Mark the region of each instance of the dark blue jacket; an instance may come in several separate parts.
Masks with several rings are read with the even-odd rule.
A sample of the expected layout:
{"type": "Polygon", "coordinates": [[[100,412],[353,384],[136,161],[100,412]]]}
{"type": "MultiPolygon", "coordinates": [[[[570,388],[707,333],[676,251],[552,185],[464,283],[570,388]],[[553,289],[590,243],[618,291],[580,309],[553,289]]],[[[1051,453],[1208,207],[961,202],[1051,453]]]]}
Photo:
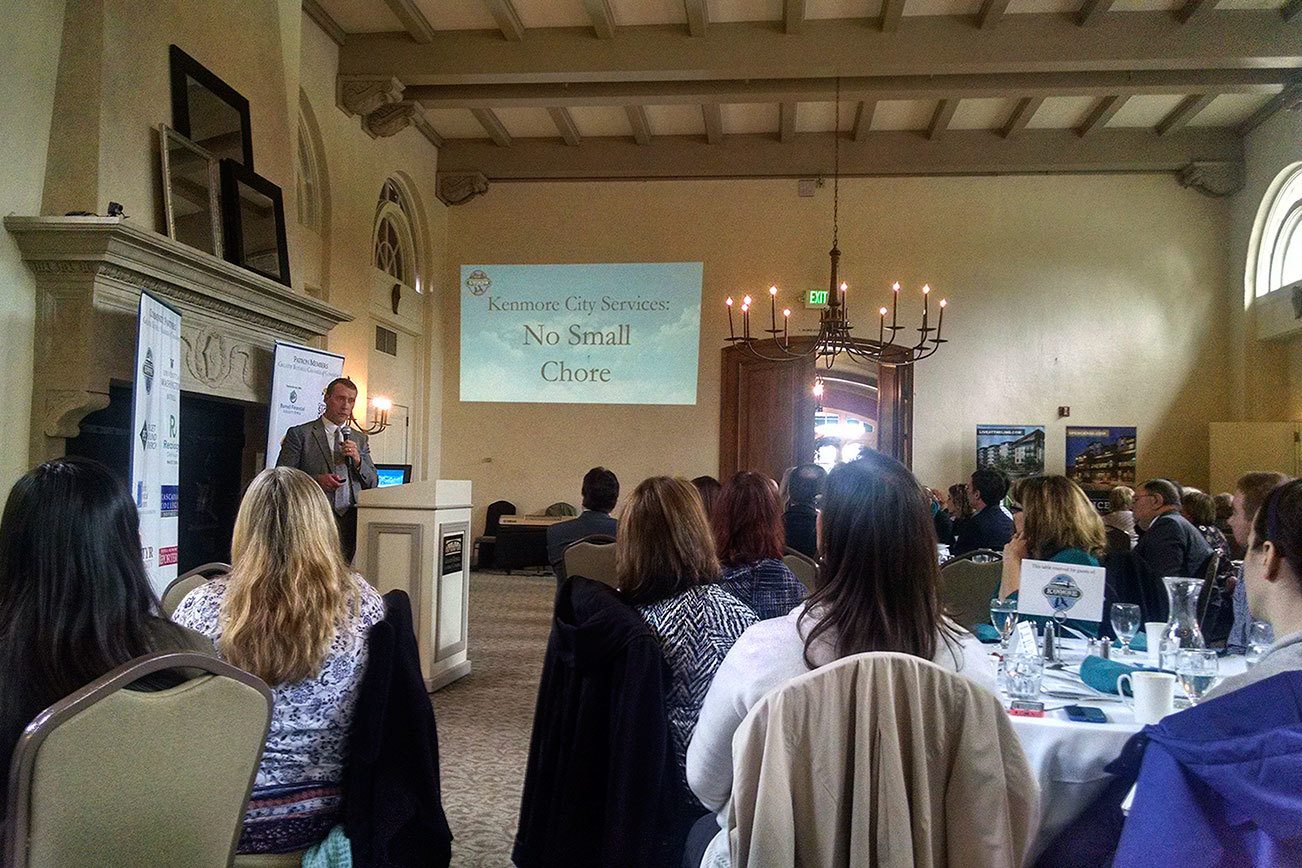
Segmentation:
{"type": "Polygon", "coordinates": [[[967,520],[954,523],[955,540],[951,548],[951,555],[957,556],[979,549],[990,549],[1000,552],[1012,538],[1014,527],[1012,518],[997,504],[987,506],[967,520]]]}

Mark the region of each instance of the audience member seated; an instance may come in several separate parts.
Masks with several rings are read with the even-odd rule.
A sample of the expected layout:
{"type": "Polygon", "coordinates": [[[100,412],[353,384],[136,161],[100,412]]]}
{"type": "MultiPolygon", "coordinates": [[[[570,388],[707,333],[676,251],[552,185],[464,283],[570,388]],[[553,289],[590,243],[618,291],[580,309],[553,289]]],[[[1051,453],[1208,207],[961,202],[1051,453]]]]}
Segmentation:
{"type": "Polygon", "coordinates": [[[696,488],[702,502],[707,521],[711,521],[718,498],[722,490],[722,484],[714,477],[707,475],[702,475],[693,479],[692,483],[696,488]]]}
{"type": "Polygon", "coordinates": [[[973,512],[966,485],[960,483],[949,486],[946,494],[933,490],[933,498],[940,509],[933,508],[935,525],[939,542],[950,546],[954,544],[957,533],[972,519],[973,512]]]}
{"type": "Polygon", "coordinates": [[[784,535],[781,508],[775,486],[771,480],[758,473],[744,471],[736,474],[723,489],[713,515],[713,532],[719,558],[723,565],[722,586],[754,611],[761,620],[786,615],[806,597],[808,591],[782,560],[784,535]]]}
{"type": "Polygon", "coordinates": [[[1255,665],[1244,673],[1226,678],[1209,693],[1209,697],[1221,695],[1285,671],[1302,670],[1302,480],[1295,480],[1279,485],[1267,494],[1253,521],[1243,565],[1243,579],[1249,608],[1253,616],[1271,622],[1277,638],[1255,665]]]}
{"type": "Polygon", "coordinates": [[[800,464],[790,472],[787,487],[787,506],[782,518],[785,535],[785,546],[816,560],[818,556],[816,534],[817,511],[816,502],[826,477],[826,472],[819,464],[800,464]]]}
{"type": "MultiPolygon", "coordinates": [[[[1258,471],[1245,474],[1237,480],[1232,500],[1233,510],[1229,522],[1233,539],[1240,550],[1246,552],[1253,520],[1269,492],[1289,479],[1283,473],[1258,471]]],[[[1232,650],[1241,652],[1247,650],[1250,627],[1253,619],[1250,613],[1241,569],[1233,591],[1234,620],[1226,645],[1232,650]]],[[[1273,633],[1269,638],[1273,640],[1273,633]]]]}
{"type": "Polygon", "coordinates": [[[820,546],[822,557],[821,586],[813,590],[806,604],[781,618],[761,622],[747,630],[728,653],[705,697],[699,723],[688,750],[687,775],[694,794],[718,815],[720,827],[726,827],[726,804],[733,787],[732,738],[750,708],[768,692],[792,678],[849,655],[873,651],[909,653],[965,675],[993,691],[996,683],[983,646],[943,615],[939,594],[939,575],[934,528],[926,492],[902,463],[872,450],[866,456],[832,469],[826,482],[821,515],[820,546]]]}
{"type": "Polygon", "coordinates": [[[210,637],[220,657],[264,680],[274,691],[273,718],[237,851],[243,853],[281,853],[301,850],[322,840],[342,818],[341,783],[358,690],[367,664],[367,633],[385,616],[381,596],[359,576],[350,572],[344,560],[331,506],[319,486],[302,471],[279,466],[260,473],[247,490],[237,515],[232,542],[232,571],[187,594],[173,619],[210,637]]]}
{"type": "Polygon", "coordinates": [[[1244,554],[1243,549],[1235,542],[1232,529],[1229,520],[1233,513],[1233,495],[1227,491],[1215,495],[1213,499],[1215,514],[1215,525],[1228,540],[1232,560],[1241,560],[1244,554]]]}
{"type": "Polygon", "coordinates": [[[1013,527],[1011,514],[1004,509],[1001,502],[1008,493],[1009,483],[1007,476],[1001,471],[991,468],[984,468],[972,474],[966,489],[973,515],[960,526],[955,526],[955,540],[950,553],[956,556],[980,549],[1000,550],[1012,539],[1013,527]]]}
{"type": "Polygon", "coordinates": [[[1135,490],[1123,485],[1117,485],[1109,493],[1109,512],[1102,518],[1105,528],[1107,553],[1121,552],[1128,553],[1132,551],[1138,539],[1133,508],[1135,490]]]}
{"type": "Polygon", "coordinates": [[[548,560],[558,580],[563,580],[565,576],[563,551],[568,545],[587,536],[598,535],[615,536],[617,521],[610,514],[618,501],[619,485],[616,475],[605,467],[596,467],[589,470],[583,478],[581,490],[583,512],[575,518],[549,526],[546,531],[546,537],[548,560]]]}
{"type": "MultiPolygon", "coordinates": [[[[1083,490],[1073,481],[1064,476],[1046,475],[1021,479],[1017,491],[1023,510],[1014,515],[1015,534],[1003,550],[1002,581],[997,593],[1002,600],[1016,598],[1019,592],[1022,561],[1028,559],[1098,567],[1106,542],[1103,521],[1083,490]]],[[[1099,635],[1100,623],[1068,619],[1065,625],[1091,636],[1099,635]]],[[[1053,619],[1036,616],[1022,616],[1023,620],[1045,623],[1053,619]]]]}
{"type": "MultiPolygon", "coordinates": [[[[0,771],[8,778],[12,753],[24,729],[41,711],[122,664],[145,654],[166,651],[213,651],[208,639],[162,618],[141,558],[138,513],[125,484],[101,463],[77,457],[58,459],[38,466],[19,479],[10,492],[0,523],[0,661],[0,771]]],[[[135,682],[132,689],[153,690],[176,686],[184,676],[166,672],[135,682]]],[[[8,799],[0,800],[0,821],[7,811],[8,799]]]]}
{"type": "MultiPolygon", "coordinates": [[[[1181,515],[1181,489],[1168,479],[1153,479],[1142,484],[1134,497],[1134,511],[1137,524],[1145,530],[1131,553],[1141,581],[1151,585],[1160,584],[1163,578],[1171,576],[1201,578],[1212,549],[1200,532],[1181,515]]],[[[1164,593],[1154,596],[1161,611],[1144,613],[1147,620],[1166,620],[1168,613],[1164,593]]]]}
{"type": "MultiPolygon", "coordinates": [[[[686,752],[706,690],[726,653],[743,631],[758,620],[752,610],[717,583],[720,567],[699,496],[685,480],[655,476],[640,483],[628,501],[616,537],[617,582],[626,599],[637,609],[661,645],[671,678],[666,700],[673,745],[679,769],[684,770],[686,752]]],[[[684,798],[690,798],[683,778],[684,798]]]]}
{"type": "Polygon", "coordinates": [[[1182,515],[1197,528],[1212,549],[1218,556],[1216,574],[1214,578],[1215,586],[1210,593],[1206,614],[1202,621],[1202,631],[1208,643],[1225,641],[1233,623],[1233,587],[1237,580],[1238,568],[1234,563],[1227,538],[1216,525],[1216,507],[1212,496],[1195,489],[1188,492],[1182,497],[1182,515]]]}

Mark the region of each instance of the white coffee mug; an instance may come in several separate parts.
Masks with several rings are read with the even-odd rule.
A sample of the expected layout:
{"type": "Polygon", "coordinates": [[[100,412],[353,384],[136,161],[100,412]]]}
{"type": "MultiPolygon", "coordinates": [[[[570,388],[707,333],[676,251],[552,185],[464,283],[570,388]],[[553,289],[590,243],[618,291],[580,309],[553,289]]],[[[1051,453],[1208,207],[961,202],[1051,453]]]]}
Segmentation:
{"type": "Polygon", "coordinates": [[[1120,675],[1117,680],[1117,691],[1134,711],[1136,722],[1142,725],[1157,723],[1163,718],[1174,711],[1175,675],[1167,672],[1136,671],[1120,675]],[[1127,700],[1122,686],[1123,682],[1130,685],[1132,697],[1127,700]]]}
{"type": "Polygon", "coordinates": [[[1156,664],[1160,659],[1160,645],[1167,626],[1167,622],[1146,622],[1144,626],[1147,643],[1147,654],[1150,660],[1156,664]]]}

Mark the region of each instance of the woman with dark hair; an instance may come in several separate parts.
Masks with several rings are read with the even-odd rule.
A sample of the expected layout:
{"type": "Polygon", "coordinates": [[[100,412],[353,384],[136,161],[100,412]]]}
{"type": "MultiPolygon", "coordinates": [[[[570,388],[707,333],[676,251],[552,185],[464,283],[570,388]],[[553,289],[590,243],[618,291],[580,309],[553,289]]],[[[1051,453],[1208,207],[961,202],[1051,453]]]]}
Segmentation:
{"type": "Polygon", "coordinates": [[[940,599],[936,538],[927,493],[902,463],[874,450],[860,459],[835,467],[827,478],[821,515],[820,546],[823,566],[819,582],[804,605],[781,618],[764,621],[747,630],[729,651],[705,697],[697,728],[688,750],[687,775],[693,792],[710,810],[724,812],[733,784],[732,738],[751,707],[768,692],[792,678],[839,659],[864,652],[887,651],[911,654],[958,672],[994,690],[996,684],[983,647],[944,615],[940,599]]]}
{"type": "Polygon", "coordinates": [[[708,475],[702,475],[691,480],[697,491],[702,503],[707,522],[712,518],[722,487],[718,479],[708,475]]]}
{"type": "Polygon", "coordinates": [[[763,475],[748,471],[736,473],[723,489],[713,516],[713,532],[723,572],[720,584],[754,611],[761,620],[784,616],[807,596],[807,590],[781,559],[784,553],[784,530],[782,509],[775,484],[763,475]]]}
{"type": "MultiPolygon", "coordinates": [[[[616,574],[622,594],[638,610],[661,645],[671,678],[667,699],[670,727],[680,771],[684,769],[686,750],[696,724],[702,698],[726,652],[746,628],[758,621],[753,612],[717,584],[719,564],[699,496],[688,482],[668,477],[652,477],[639,484],[626,504],[616,535],[616,574]]],[[[684,797],[691,797],[682,779],[684,797]]]]}
{"type": "MultiPolygon", "coordinates": [[[[126,486],[104,464],[73,456],[44,463],[21,477],[11,490],[0,523],[0,679],[0,770],[8,770],[13,749],[26,726],[44,709],[120,665],[144,654],[166,651],[214,651],[209,639],[162,618],[141,557],[138,513],[126,486]]],[[[173,686],[183,679],[179,673],[161,673],[133,684],[136,689],[158,689],[173,686]]]]}

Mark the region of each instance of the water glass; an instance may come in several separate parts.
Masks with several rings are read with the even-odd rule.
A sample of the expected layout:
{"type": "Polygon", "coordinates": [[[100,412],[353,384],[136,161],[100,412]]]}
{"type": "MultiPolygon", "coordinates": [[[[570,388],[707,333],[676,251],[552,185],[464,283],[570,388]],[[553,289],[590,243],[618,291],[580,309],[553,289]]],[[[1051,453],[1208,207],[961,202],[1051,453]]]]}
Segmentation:
{"type": "Polygon", "coordinates": [[[1010,698],[1017,700],[1038,700],[1040,693],[1044,668],[1044,659],[1037,654],[1018,653],[1004,657],[1001,682],[1010,698]]]}
{"type": "Polygon", "coordinates": [[[1217,681],[1219,662],[1217,651],[1210,649],[1180,649],[1176,659],[1176,674],[1190,701],[1196,705],[1217,681]]]}
{"type": "Polygon", "coordinates": [[[1123,655],[1133,654],[1130,645],[1140,628],[1142,621],[1140,608],[1137,604],[1119,603],[1113,603],[1111,610],[1111,624],[1118,639],[1124,643],[1123,655]]]}
{"type": "Polygon", "coordinates": [[[1001,639],[1000,646],[1002,651],[1006,652],[1009,646],[1009,642],[1018,620],[1018,601],[1014,599],[997,600],[991,600],[990,607],[991,622],[1000,635],[1001,639]]]}
{"type": "Polygon", "coordinates": [[[1273,642],[1273,631],[1269,622],[1258,620],[1253,620],[1249,628],[1246,661],[1249,668],[1255,665],[1273,642]]]}

